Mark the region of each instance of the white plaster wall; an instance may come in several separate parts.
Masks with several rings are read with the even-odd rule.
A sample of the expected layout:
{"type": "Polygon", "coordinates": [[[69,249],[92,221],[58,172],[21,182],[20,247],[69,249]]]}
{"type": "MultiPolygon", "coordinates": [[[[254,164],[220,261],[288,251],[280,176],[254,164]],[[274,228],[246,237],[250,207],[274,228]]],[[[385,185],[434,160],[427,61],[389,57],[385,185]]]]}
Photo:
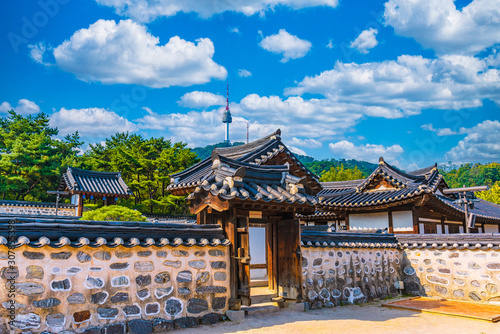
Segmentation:
{"type": "Polygon", "coordinates": [[[388,212],[383,212],[379,213],[359,214],[349,214],[349,221],[350,229],[383,229],[388,228],[388,212]]]}
{"type": "Polygon", "coordinates": [[[392,212],[393,220],[393,227],[395,232],[400,231],[412,231],[413,229],[413,216],[411,211],[395,211],[397,212],[392,212]]]}
{"type": "Polygon", "coordinates": [[[496,225],[484,225],[484,233],[499,233],[498,230],[498,226],[496,225]]]}

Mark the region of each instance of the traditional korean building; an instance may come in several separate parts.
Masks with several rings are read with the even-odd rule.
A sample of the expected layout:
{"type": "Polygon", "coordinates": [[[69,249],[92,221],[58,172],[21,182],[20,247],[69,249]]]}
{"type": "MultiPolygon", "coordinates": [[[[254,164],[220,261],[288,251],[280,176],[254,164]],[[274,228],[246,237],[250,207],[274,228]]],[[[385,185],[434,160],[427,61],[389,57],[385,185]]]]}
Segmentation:
{"type": "Polygon", "coordinates": [[[188,194],[187,199],[192,214],[197,214],[198,224],[220,224],[230,242],[230,272],[231,300],[238,301],[244,305],[251,305],[252,299],[277,297],[293,300],[302,300],[302,285],[300,241],[300,224],[297,214],[308,215],[314,212],[317,201],[314,195],[321,190],[319,180],[289,150],[281,141],[279,130],[270,135],[251,143],[235,147],[215,149],[210,157],[182,172],[172,176],[172,182],[168,189],[175,195],[183,195],[188,194]],[[250,286],[264,286],[275,292],[265,296],[250,296],[250,286]]]}
{"type": "Polygon", "coordinates": [[[81,217],[83,210],[83,203],[84,199],[102,199],[105,205],[112,205],[120,198],[126,198],[133,194],[123,180],[119,172],[104,172],[85,170],[72,167],[68,167],[67,171],[61,177],[58,190],[63,191],[68,191],[71,197],[71,203],[77,205],[76,215],[81,217]]]}
{"type": "MultiPolygon", "coordinates": [[[[455,202],[458,198],[454,194],[448,195],[443,194],[443,190],[449,188],[435,165],[422,169],[406,173],[392,166],[380,158],[379,165],[368,178],[359,180],[321,183],[323,189],[317,195],[319,201],[317,205],[318,211],[313,215],[301,218],[304,223],[317,222],[321,224],[327,221],[336,225],[337,229],[360,230],[386,230],[390,233],[431,234],[465,233],[467,229],[464,208],[455,202]]],[[[474,208],[468,211],[475,215],[475,227],[471,229],[471,233],[499,232],[500,216],[500,206],[477,198],[474,208]]]]}

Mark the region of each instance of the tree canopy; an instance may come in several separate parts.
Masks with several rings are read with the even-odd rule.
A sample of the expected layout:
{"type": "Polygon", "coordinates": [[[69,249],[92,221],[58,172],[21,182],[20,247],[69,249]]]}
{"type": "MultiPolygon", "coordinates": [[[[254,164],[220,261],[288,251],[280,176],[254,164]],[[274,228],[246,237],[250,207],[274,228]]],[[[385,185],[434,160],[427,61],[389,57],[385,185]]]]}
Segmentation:
{"type": "Polygon", "coordinates": [[[141,212],[123,206],[115,205],[110,206],[105,206],[98,209],[84,212],[80,220],[103,221],[147,221],[147,218],[142,215],[141,212]]]}
{"type": "Polygon", "coordinates": [[[338,167],[331,167],[329,171],[325,171],[321,174],[320,181],[323,182],[344,181],[351,180],[363,179],[363,174],[356,166],[351,169],[346,169],[343,164],[338,167]]]}
{"type": "Polygon", "coordinates": [[[183,143],[172,143],[164,138],[153,138],[147,139],[140,135],[125,133],[117,133],[100,144],[91,144],[89,148],[78,160],[79,167],[99,171],[120,171],[122,177],[133,193],[133,197],[130,201],[121,200],[121,204],[135,208],[143,212],[159,212],[173,214],[187,213],[187,209],[184,203],[184,197],[170,195],[166,189],[170,182],[169,175],[183,170],[199,161],[194,153],[183,143]]]}
{"type": "Polygon", "coordinates": [[[79,137],[78,132],[66,136],[61,140],[56,138],[58,130],[49,126],[49,117],[43,113],[25,116],[9,111],[8,116],[0,119],[0,195],[2,199],[25,200],[49,200],[46,190],[54,190],[57,184],[63,169],[75,161],[78,149],[83,143],[79,137]]]}

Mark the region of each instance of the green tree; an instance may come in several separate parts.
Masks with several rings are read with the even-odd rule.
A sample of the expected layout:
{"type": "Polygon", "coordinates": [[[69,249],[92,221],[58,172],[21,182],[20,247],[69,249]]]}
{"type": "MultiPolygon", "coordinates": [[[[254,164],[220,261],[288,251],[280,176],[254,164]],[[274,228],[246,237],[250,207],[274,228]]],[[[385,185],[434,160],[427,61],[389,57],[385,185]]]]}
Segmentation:
{"type": "Polygon", "coordinates": [[[0,195],[2,199],[26,200],[46,200],[50,198],[45,192],[56,187],[63,168],[75,160],[78,148],[84,143],[80,141],[78,132],[66,136],[61,140],[56,139],[59,130],[49,127],[49,117],[43,113],[25,116],[9,111],[8,116],[0,119],[0,195]]]}
{"type": "Polygon", "coordinates": [[[482,199],[493,203],[500,204],[500,181],[497,181],[489,190],[481,192],[477,192],[476,195],[477,197],[482,199]]]}
{"type": "Polygon", "coordinates": [[[364,174],[357,168],[357,166],[352,169],[345,169],[343,164],[339,167],[332,167],[327,171],[321,174],[320,181],[323,182],[344,181],[362,179],[364,174]]]}
{"type": "Polygon", "coordinates": [[[95,210],[89,211],[84,212],[80,220],[103,221],[147,221],[146,217],[143,216],[139,211],[128,208],[123,206],[115,205],[111,205],[109,206],[105,206],[95,210]]]}
{"type": "Polygon", "coordinates": [[[123,178],[134,194],[132,200],[119,200],[122,205],[133,207],[143,212],[182,213],[187,213],[187,209],[183,199],[179,200],[172,196],[166,189],[170,182],[169,175],[184,170],[198,161],[195,154],[183,143],[173,143],[163,138],[153,138],[147,139],[140,135],[125,133],[118,133],[109,138],[102,144],[91,144],[89,149],[79,160],[79,167],[102,171],[120,171],[123,178]]]}

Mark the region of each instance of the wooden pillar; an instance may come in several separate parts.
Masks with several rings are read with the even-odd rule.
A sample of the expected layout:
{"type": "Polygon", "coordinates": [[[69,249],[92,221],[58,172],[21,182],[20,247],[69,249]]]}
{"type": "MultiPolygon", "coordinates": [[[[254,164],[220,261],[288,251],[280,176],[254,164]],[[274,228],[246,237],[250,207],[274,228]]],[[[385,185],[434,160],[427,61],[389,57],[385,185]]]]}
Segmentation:
{"type": "Polygon", "coordinates": [[[273,230],[274,224],[271,222],[267,222],[266,227],[266,253],[267,263],[268,283],[268,287],[271,291],[275,289],[274,282],[274,272],[273,268],[274,264],[273,247],[273,230]]]}
{"type": "Polygon", "coordinates": [[[277,221],[273,221],[272,225],[273,225],[272,243],[273,245],[273,262],[272,266],[273,270],[273,275],[272,275],[274,291],[277,291],[279,282],[278,275],[278,225],[277,221]]]}
{"type": "Polygon", "coordinates": [[[349,214],[347,211],[345,214],[345,218],[346,230],[350,230],[349,215],[349,214]]]}
{"type": "Polygon", "coordinates": [[[393,222],[393,218],[392,211],[390,208],[388,211],[388,232],[392,234],[394,233],[393,222]]]}
{"type": "Polygon", "coordinates": [[[441,226],[442,234],[443,234],[447,233],[445,231],[445,220],[444,216],[441,216],[441,226]]]}
{"type": "Polygon", "coordinates": [[[81,217],[83,213],[83,196],[82,194],[78,194],[78,201],[77,212],[77,216],[79,216],[81,217]]]}
{"type": "Polygon", "coordinates": [[[413,232],[414,234],[418,234],[420,233],[419,228],[419,219],[418,210],[414,207],[412,208],[413,224],[413,232]]]}
{"type": "Polygon", "coordinates": [[[226,227],[225,231],[228,239],[231,243],[229,248],[230,250],[229,266],[230,282],[230,294],[233,304],[229,303],[230,309],[239,309],[242,305],[236,302],[237,297],[238,281],[238,277],[237,275],[238,271],[237,262],[235,258],[237,256],[236,253],[236,209],[232,208],[225,215],[226,227]]]}

